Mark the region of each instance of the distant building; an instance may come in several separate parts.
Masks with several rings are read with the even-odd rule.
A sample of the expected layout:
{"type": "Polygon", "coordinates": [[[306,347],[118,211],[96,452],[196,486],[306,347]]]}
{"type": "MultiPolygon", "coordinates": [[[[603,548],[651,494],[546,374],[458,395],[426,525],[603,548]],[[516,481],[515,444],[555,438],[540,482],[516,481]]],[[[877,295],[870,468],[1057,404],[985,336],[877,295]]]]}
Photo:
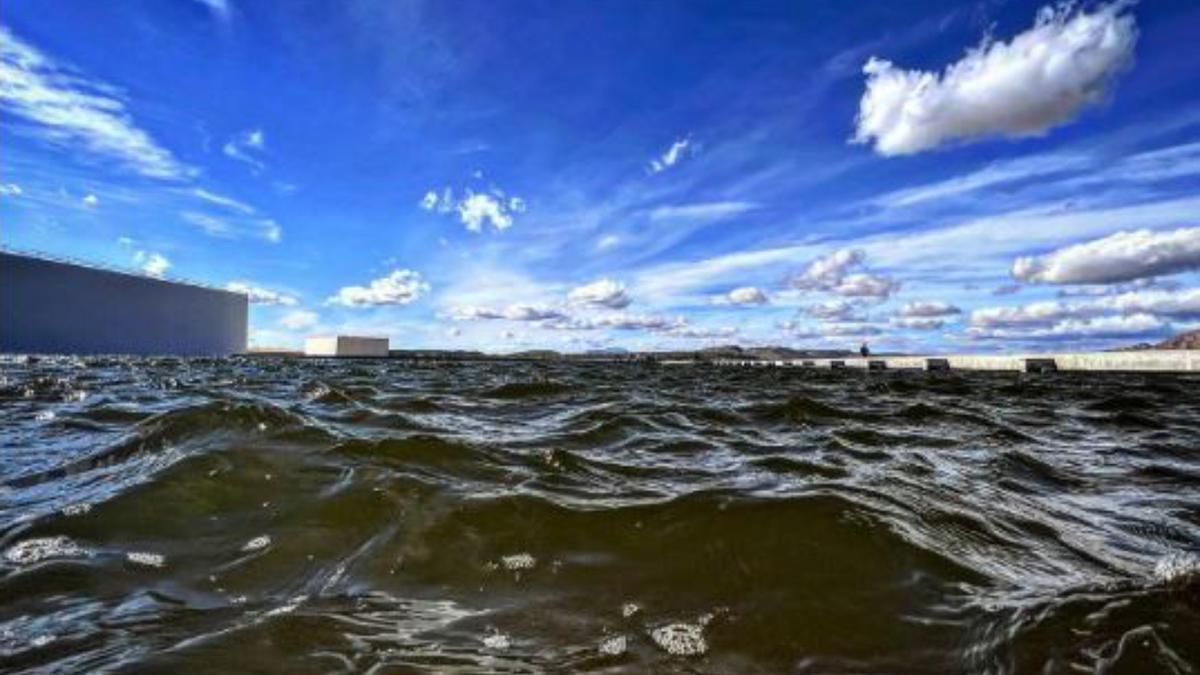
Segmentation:
{"type": "Polygon", "coordinates": [[[248,297],[244,294],[32,255],[0,250],[0,352],[30,354],[120,354],[143,355],[221,356],[245,352],[247,340],[248,297]]]}
{"type": "Polygon", "coordinates": [[[389,338],[344,336],[325,336],[323,337],[311,337],[306,340],[304,352],[306,356],[339,357],[389,357],[389,338]]]}

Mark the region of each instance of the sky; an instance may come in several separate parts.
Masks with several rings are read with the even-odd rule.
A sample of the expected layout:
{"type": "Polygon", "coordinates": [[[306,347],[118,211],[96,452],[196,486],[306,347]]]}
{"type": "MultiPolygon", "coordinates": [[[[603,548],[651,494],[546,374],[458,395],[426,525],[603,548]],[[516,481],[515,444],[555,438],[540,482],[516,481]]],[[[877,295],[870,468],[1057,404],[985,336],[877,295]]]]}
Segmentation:
{"type": "Polygon", "coordinates": [[[812,2],[554,1],[329,2],[8,0],[0,17],[0,245],[246,292],[251,297],[250,345],[296,347],[310,334],[388,335],[393,348],[520,350],[688,349],[725,344],[852,348],[867,340],[876,351],[940,352],[1090,349],[1158,340],[1200,325],[1200,3],[1189,0],[1055,4],[1016,1],[812,2]]]}

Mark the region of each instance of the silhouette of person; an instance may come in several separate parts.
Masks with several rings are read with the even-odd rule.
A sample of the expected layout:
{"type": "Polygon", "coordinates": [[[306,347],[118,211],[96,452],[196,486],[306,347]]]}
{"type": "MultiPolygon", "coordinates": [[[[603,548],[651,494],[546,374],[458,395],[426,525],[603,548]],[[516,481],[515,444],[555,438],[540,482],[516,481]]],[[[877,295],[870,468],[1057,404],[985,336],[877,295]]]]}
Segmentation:
{"type": "Polygon", "coordinates": [[[862,357],[865,358],[870,355],[870,351],[867,343],[863,342],[859,350],[862,357]]]}

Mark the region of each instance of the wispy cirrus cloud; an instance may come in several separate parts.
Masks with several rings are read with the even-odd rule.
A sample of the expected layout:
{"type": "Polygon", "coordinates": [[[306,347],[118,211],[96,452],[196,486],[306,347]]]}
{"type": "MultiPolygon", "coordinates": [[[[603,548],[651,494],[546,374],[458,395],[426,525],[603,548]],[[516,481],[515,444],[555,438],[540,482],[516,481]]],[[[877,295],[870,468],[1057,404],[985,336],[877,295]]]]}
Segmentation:
{"type": "Polygon", "coordinates": [[[240,281],[226,283],[226,289],[235,292],[247,295],[249,300],[253,304],[289,306],[295,306],[299,304],[299,299],[293,295],[254,285],[248,282],[240,281]]]}
{"type": "Polygon", "coordinates": [[[674,166],[686,157],[696,152],[697,147],[689,136],[675,141],[664,151],[658,156],[652,159],[647,166],[648,171],[652,174],[660,173],[674,166]]]}
{"type": "Polygon", "coordinates": [[[265,163],[261,157],[266,148],[266,138],[262,129],[250,129],[237,134],[223,145],[222,152],[229,158],[249,165],[254,173],[259,173],[265,169],[265,163]]]}
{"type": "Polygon", "coordinates": [[[155,179],[181,180],[196,174],[196,170],[180,161],[135,122],[122,92],[113,86],[93,80],[56,61],[33,46],[17,37],[6,27],[0,26],[0,98],[8,112],[21,120],[19,124],[10,124],[13,130],[65,150],[79,152],[82,159],[90,161],[111,161],[127,170],[155,179]]]}
{"type": "Polygon", "coordinates": [[[1102,101],[1113,78],[1131,62],[1138,34],[1134,17],[1126,11],[1131,3],[1115,2],[1091,12],[1082,11],[1069,4],[1041,9],[1033,26],[1006,42],[986,40],[941,73],[903,69],[884,59],[870,58],[863,69],[868,81],[860,105],[854,143],[872,143],[877,154],[888,156],[913,154],[956,141],[969,141],[990,136],[1026,137],[1039,135],[1074,118],[1085,107],[1102,101]]]}

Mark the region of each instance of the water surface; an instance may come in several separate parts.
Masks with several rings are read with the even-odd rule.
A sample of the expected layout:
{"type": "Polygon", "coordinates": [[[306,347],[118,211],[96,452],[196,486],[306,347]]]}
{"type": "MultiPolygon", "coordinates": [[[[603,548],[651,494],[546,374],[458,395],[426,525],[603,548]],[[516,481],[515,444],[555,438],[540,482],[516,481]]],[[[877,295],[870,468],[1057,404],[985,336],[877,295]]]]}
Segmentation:
{"type": "Polygon", "coordinates": [[[307,672],[676,672],[1187,673],[1200,663],[1200,381],[1193,376],[861,372],[614,364],[412,364],[393,361],[18,359],[0,361],[0,671],[307,672]]]}

